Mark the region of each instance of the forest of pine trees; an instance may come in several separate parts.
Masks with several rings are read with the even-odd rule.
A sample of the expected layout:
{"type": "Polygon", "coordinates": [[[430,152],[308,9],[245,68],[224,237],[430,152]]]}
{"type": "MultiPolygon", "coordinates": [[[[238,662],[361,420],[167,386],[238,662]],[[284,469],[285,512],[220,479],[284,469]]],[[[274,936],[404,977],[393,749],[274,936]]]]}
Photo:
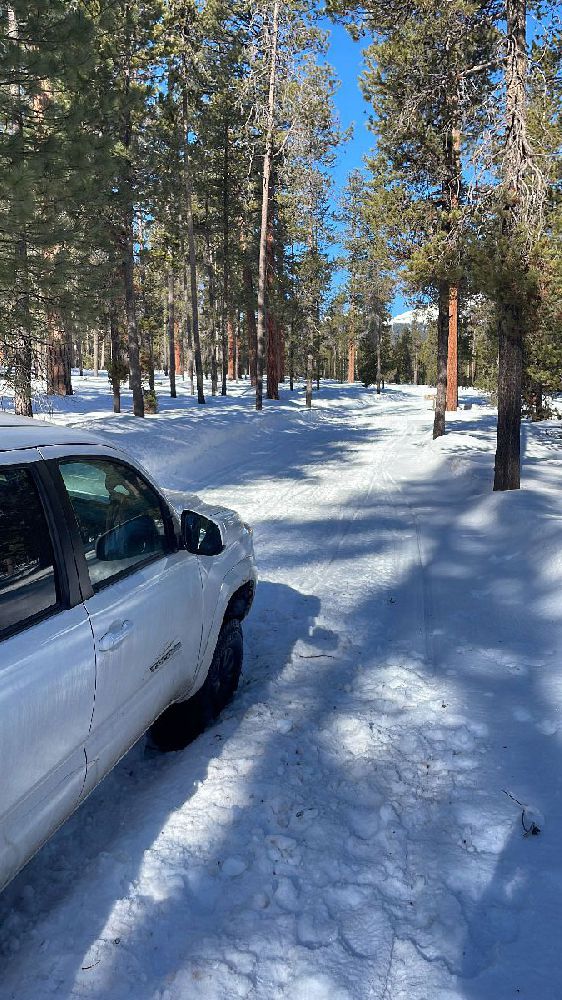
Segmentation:
{"type": "Polygon", "coordinates": [[[521,414],[548,416],[550,396],[562,390],[561,120],[560,62],[562,35],[555,4],[525,0],[368,0],[359,4],[332,0],[327,11],[293,0],[205,0],[15,0],[1,7],[0,92],[0,350],[3,378],[14,394],[16,413],[32,416],[34,393],[70,394],[72,368],[107,371],[118,413],[121,385],[129,384],[137,417],[156,407],[155,371],[164,371],[173,397],[182,378],[203,405],[209,381],[212,394],[227,394],[230,381],[245,377],[255,386],[258,411],[264,398],[277,399],[280,382],[306,378],[306,405],[323,376],[352,382],[358,377],[380,392],[386,380],[436,384],[434,437],[444,433],[446,411],[456,409],[458,381],[498,393],[498,428],[495,489],[518,488],[521,414]],[[334,109],[337,81],[327,59],[330,15],[366,45],[362,88],[369,107],[374,149],[363,170],[352,172],[339,204],[330,175],[338,148],[347,141],[334,109]],[[390,305],[399,286],[411,300],[437,306],[437,323],[391,336],[390,305]]]}

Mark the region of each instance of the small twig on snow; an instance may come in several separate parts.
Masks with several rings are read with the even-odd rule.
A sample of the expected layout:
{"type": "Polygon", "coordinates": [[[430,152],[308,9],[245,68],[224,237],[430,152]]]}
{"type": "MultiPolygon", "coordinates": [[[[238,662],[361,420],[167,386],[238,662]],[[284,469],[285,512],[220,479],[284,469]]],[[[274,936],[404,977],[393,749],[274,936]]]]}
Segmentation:
{"type": "Polygon", "coordinates": [[[528,828],[525,823],[525,814],[528,807],[526,806],[512,795],[509,791],[502,789],[503,792],[522,809],[521,818],[521,822],[524,832],[524,837],[539,835],[541,831],[539,826],[532,820],[528,828]]]}

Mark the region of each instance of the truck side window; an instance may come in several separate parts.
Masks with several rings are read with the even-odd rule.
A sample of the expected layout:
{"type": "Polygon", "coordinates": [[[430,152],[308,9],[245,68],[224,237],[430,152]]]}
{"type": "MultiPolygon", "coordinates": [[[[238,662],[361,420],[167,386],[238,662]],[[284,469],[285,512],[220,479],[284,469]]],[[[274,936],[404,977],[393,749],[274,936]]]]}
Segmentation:
{"type": "Polygon", "coordinates": [[[30,623],[35,619],[56,609],[58,605],[58,588],[49,528],[38,491],[28,468],[21,466],[1,466],[0,471],[0,636],[4,636],[30,623]]]}
{"type": "Polygon", "coordinates": [[[160,557],[170,551],[170,547],[161,500],[158,494],[135,470],[121,462],[108,459],[62,459],[59,464],[60,472],[75,515],[93,588],[97,590],[148,562],[160,557]]]}

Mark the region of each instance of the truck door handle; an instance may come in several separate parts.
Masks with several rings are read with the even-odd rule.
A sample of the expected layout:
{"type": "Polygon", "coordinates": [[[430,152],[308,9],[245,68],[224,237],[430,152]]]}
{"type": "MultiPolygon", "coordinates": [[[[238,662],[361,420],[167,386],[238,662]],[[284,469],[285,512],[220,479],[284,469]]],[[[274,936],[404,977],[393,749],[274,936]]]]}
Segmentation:
{"type": "Polygon", "coordinates": [[[125,620],[120,623],[114,623],[108,632],[100,639],[98,648],[102,652],[108,652],[112,651],[118,647],[132,630],[132,626],[131,622],[125,620]]]}

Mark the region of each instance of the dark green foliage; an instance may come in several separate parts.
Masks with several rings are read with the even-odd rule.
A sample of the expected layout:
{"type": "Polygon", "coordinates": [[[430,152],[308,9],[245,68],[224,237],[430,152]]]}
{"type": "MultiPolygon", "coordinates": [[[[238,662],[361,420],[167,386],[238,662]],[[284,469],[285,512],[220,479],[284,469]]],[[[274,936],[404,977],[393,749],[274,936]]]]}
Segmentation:
{"type": "MultiPolygon", "coordinates": [[[[222,387],[226,389],[227,337],[237,335],[238,370],[249,370],[251,314],[255,307],[260,188],[260,158],[263,154],[267,17],[261,20],[248,0],[212,0],[200,6],[188,0],[120,0],[110,4],[69,0],[16,2],[1,11],[0,94],[0,345],[5,375],[16,390],[20,410],[30,413],[32,392],[45,387],[46,360],[80,353],[81,363],[93,360],[93,330],[107,352],[112,370],[128,361],[136,412],[142,412],[142,377],[153,388],[155,366],[168,365],[163,289],[171,267],[174,272],[176,326],[173,332],[180,365],[192,371],[194,352],[193,310],[201,311],[200,336],[203,356],[213,371],[222,365],[222,387]],[[193,246],[188,239],[190,214],[193,222],[193,246]]],[[[271,308],[282,331],[293,325],[293,364],[303,372],[311,308],[318,317],[334,270],[327,257],[329,235],[328,172],[334,148],[341,140],[333,109],[334,75],[324,59],[326,40],[318,25],[318,12],[287,0],[281,3],[280,81],[276,119],[272,281],[267,289],[271,308]],[[313,213],[314,247],[309,254],[305,229],[313,213]]],[[[320,359],[320,320],[315,321],[315,354],[320,359]]]]}
{"type": "Polygon", "coordinates": [[[145,389],[143,393],[144,401],[144,409],[146,414],[153,414],[157,413],[159,408],[158,403],[158,397],[154,391],[145,389]]]}
{"type": "Polygon", "coordinates": [[[129,374],[128,366],[125,362],[118,360],[111,360],[107,365],[107,370],[108,380],[112,385],[114,381],[123,384],[128,380],[129,374]]]}

